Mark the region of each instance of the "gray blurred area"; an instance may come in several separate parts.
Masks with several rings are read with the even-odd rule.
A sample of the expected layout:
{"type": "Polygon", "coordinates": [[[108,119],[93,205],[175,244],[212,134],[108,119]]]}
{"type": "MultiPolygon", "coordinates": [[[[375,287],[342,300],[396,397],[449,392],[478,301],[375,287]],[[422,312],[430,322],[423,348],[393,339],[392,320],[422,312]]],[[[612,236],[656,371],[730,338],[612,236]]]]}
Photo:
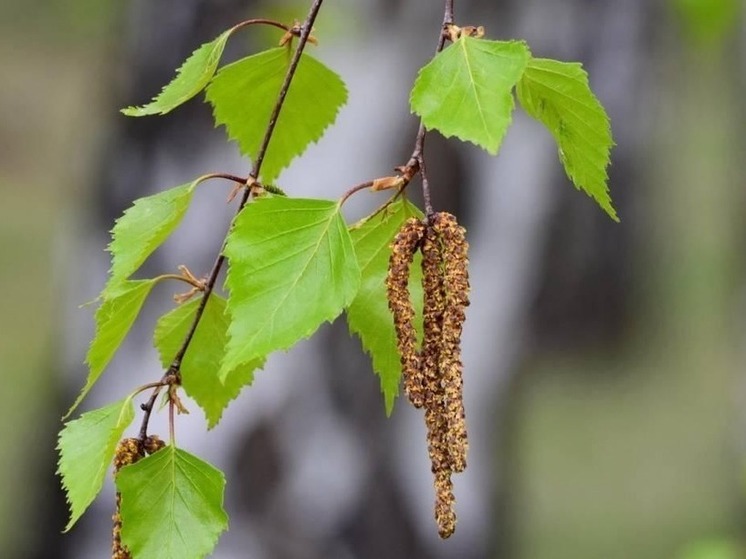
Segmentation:
{"type": "MultiPolygon", "coordinates": [[[[178,444],[226,471],[230,524],[213,557],[265,559],[741,559],[746,557],[744,458],[746,433],[746,14],[741,0],[476,0],[455,2],[458,23],[485,25],[490,38],[525,38],[536,56],[582,61],[611,118],[617,147],[612,151],[611,192],[623,222],[614,224],[564,177],[550,134],[518,110],[498,158],[432,132],[426,144],[435,208],[453,211],[469,230],[473,300],[464,334],[465,389],[471,465],[455,481],[459,523],[455,537],[440,542],[432,517],[433,494],[422,416],[401,399],[389,420],[368,359],[341,319],[287,353],[275,355],[209,434],[197,405],[177,422],[178,444]]],[[[0,559],[97,558],[109,556],[114,493],[111,482],[71,534],[61,535],[68,512],[56,477],[54,445],[60,417],[85,381],[84,356],[93,328],[93,307],[78,307],[98,295],[109,264],[105,248],[112,223],[134,199],[215,171],[246,175],[250,165],[212,124],[209,107],[197,99],[162,118],[127,119],[116,110],[151,98],[190,52],[237,21],[251,17],[304,18],[310,1],[140,0],[124,3],[101,0],[4,0],[0,8],[0,275],[3,319],[0,340],[0,559]]],[[[316,28],[321,44],[312,52],[345,79],[351,95],[334,128],[281,176],[280,185],[293,195],[337,198],[353,184],[388,173],[411,153],[417,123],[408,110],[408,93],[418,68],[431,58],[442,16],[441,1],[325,2],[316,28]]],[[[183,226],[141,270],[142,278],[173,271],[182,263],[200,275],[210,268],[234,209],[224,203],[231,185],[214,182],[200,190],[183,226]]],[[[162,374],[150,340],[156,318],[171,307],[172,285],[157,288],[123,347],[83,407],[88,410],[111,402],[162,374]]],[[[230,40],[226,61],[275,44],[277,32],[249,30],[230,40]]],[[[383,202],[379,195],[359,194],[345,207],[351,222],[383,202]]],[[[158,416],[152,430],[166,435],[165,418],[158,416]]]]}

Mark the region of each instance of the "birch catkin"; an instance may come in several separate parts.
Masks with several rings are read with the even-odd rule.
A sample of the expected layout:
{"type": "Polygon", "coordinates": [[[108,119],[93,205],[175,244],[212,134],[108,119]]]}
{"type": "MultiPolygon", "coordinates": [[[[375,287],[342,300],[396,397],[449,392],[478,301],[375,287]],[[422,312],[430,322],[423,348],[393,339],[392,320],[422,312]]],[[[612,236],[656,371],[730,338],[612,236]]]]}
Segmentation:
{"type": "MultiPolygon", "coordinates": [[[[157,435],[153,435],[146,438],[142,444],[138,438],[126,438],[120,441],[117,445],[113,462],[115,475],[124,467],[135,463],[145,456],[145,454],[152,454],[163,448],[165,444],[157,435]]],[[[121,531],[122,527],[121,512],[121,495],[118,491],[116,494],[116,506],[115,513],[112,517],[113,525],[112,559],[133,559],[128,549],[123,544],[121,540],[121,531]]]]}
{"type": "Polygon", "coordinates": [[[453,215],[443,212],[433,214],[425,224],[415,219],[406,221],[394,241],[387,279],[389,306],[393,314],[405,388],[411,402],[417,407],[424,407],[428,447],[436,496],[434,514],[440,536],[447,539],[457,527],[451,474],[465,471],[468,445],[463,398],[463,366],[461,358],[461,339],[466,307],[469,303],[468,248],[464,230],[453,215]],[[422,252],[423,320],[423,340],[421,350],[416,349],[417,339],[413,324],[414,312],[408,288],[410,266],[417,249],[422,252]]]}
{"type": "Polygon", "coordinates": [[[447,444],[453,472],[461,472],[465,469],[468,446],[463,399],[463,366],[461,358],[461,337],[465,315],[465,308],[469,305],[468,250],[464,228],[459,226],[454,215],[441,212],[433,226],[442,240],[445,305],[442,321],[442,350],[440,362],[445,395],[444,412],[448,426],[447,431],[447,444]]]}
{"type": "Polygon", "coordinates": [[[425,225],[418,219],[413,217],[406,221],[392,243],[392,250],[386,282],[389,308],[393,315],[397,341],[397,347],[402,367],[405,391],[413,405],[418,408],[423,405],[422,382],[417,345],[417,336],[414,324],[414,310],[408,287],[411,264],[424,235],[425,225]]]}
{"type": "MultiPolygon", "coordinates": [[[[114,471],[115,475],[123,467],[135,463],[144,455],[138,438],[125,438],[119,442],[116,448],[114,460],[114,471]]],[[[121,530],[122,526],[121,515],[121,495],[118,491],[116,494],[116,508],[115,513],[112,518],[113,522],[113,530],[112,559],[131,559],[131,555],[127,549],[122,543],[121,538],[121,530]]]]}

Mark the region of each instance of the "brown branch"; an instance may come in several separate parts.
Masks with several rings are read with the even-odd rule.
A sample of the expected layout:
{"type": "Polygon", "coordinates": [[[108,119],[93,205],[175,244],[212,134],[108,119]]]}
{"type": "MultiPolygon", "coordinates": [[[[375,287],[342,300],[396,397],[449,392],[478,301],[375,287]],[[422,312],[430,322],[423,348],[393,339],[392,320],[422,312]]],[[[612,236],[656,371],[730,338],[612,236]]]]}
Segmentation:
{"type": "Polygon", "coordinates": [[[344,204],[347,200],[349,198],[353,195],[358,192],[372,187],[374,183],[373,179],[368,181],[364,182],[352,187],[344,193],[339,202],[340,206],[344,204]]]}
{"type": "MultiPolygon", "coordinates": [[[[430,192],[429,182],[426,171],[424,159],[424,146],[426,131],[421,119],[419,126],[413,150],[408,161],[405,165],[395,168],[399,173],[397,178],[401,180],[397,193],[394,198],[398,197],[410,182],[417,174],[421,174],[423,196],[426,215],[428,219],[434,214],[430,192]]],[[[436,55],[442,51],[449,36],[448,30],[454,23],[454,0],[446,0],[445,4],[443,21],[435,52],[436,55]]],[[[340,203],[344,204],[351,195],[374,185],[376,181],[368,181],[350,188],[342,197],[340,203]]]]}
{"type": "MultiPolygon", "coordinates": [[[[433,213],[429,186],[424,167],[424,144],[426,133],[426,129],[421,119],[419,126],[412,154],[408,162],[403,168],[408,171],[410,179],[419,172],[422,178],[422,187],[426,213],[428,219],[433,213]]],[[[442,51],[448,38],[447,29],[454,21],[454,0],[446,0],[445,4],[443,21],[440,32],[435,52],[436,55],[442,51]]]]}
{"type": "Polygon", "coordinates": [[[269,25],[283,30],[287,33],[293,33],[294,27],[291,27],[275,20],[268,19],[264,18],[254,18],[239,23],[234,26],[230,31],[233,32],[245,27],[252,25],[259,24],[269,25]]]}
{"type": "Polygon", "coordinates": [[[165,383],[165,379],[169,376],[166,374],[161,384],[157,385],[146,403],[141,404],[140,407],[144,412],[138,438],[143,445],[147,437],[147,431],[150,418],[159,394],[165,383]]]}
{"type": "Polygon", "coordinates": [[[247,178],[239,177],[235,175],[224,173],[212,173],[204,176],[205,179],[219,178],[231,181],[238,183],[242,185],[247,182],[247,178]]]}
{"type": "MultiPolygon", "coordinates": [[[[304,49],[307,43],[314,23],[322,4],[324,0],[314,0],[307,16],[300,30],[299,42],[292,58],[270,118],[263,140],[249,177],[245,182],[258,178],[265,155],[274,131],[277,120],[283,105],[304,49]]],[[[182,345],[175,356],[164,376],[164,380],[170,376],[174,376],[174,382],[168,384],[180,384],[180,367],[204,312],[208,300],[214,289],[217,279],[225,260],[224,251],[228,235],[227,232],[220,251],[216,259],[205,286],[204,292],[193,321],[182,345]]],[[[156,387],[147,403],[141,405],[141,409],[145,412],[140,431],[140,440],[144,441],[147,437],[147,430],[150,417],[161,387],[156,387]]],[[[251,189],[247,188],[244,192],[236,216],[241,211],[248,201],[251,195],[251,189]]],[[[249,25],[248,21],[243,24],[249,25]]]]}

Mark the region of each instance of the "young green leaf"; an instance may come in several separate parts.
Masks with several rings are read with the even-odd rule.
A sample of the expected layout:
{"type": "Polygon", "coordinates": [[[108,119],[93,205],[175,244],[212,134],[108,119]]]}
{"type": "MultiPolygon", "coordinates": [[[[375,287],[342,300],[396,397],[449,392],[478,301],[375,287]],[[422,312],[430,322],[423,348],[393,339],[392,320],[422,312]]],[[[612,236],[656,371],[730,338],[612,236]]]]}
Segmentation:
{"type": "MultiPolygon", "coordinates": [[[[384,211],[350,229],[351,235],[362,276],[361,287],[356,297],[347,310],[347,320],[350,331],[359,336],[364,348],[371,356],[374,369],[379,376],[388,415],[393,409],[394,401],[399,391],[401,367],[397,346],[393,319],[387,303],[387,291],[385,283],[391,251],[390,244],[403,223],[411,216],[421,217],[422,213],[407,200],[402,199],[395,202],[384,211]]],[[[411,268],[410,293],[417,317],[421,319],[422,297],[420,259],[418,254],[411,268]]]]}
{"type": "Polygon", "coordinates": [[[323,322],[334,320],[354,299],[360,283],[360,274],[351,240],[338,203],[332,201],[264,196],[247,205],[238,216],[228,238],[225,253],[230,261],[226,284],[230,292],[228,311],[231,318],[229,329],[230,338],[220,374],[224,380],[235,367],[263,358],[273,351],[287,349],[300,340],[311,335],[323,322]]]}
{"type": "Polygon", "coordinates": [[[612,205],[607,183],[608,177],[606,169],[610,161],[610,151],[613,144],[609,119],[603,107],[590,89],[587,74],[579,63],[567,63],[545,59],[531,59],[527,68],[517,88],[518,99],[526,112],[546,126],[554,137],[558,145],[559,155],[568,176],[578,189],[582,189],[598,203],[613,220],[618,221],[618,217],[612,205]]]}
{"type": "Polygon", "coordinates": [[[229,29],[212,41],[201,46],[187,59],[177,71],[176,77],[149,103],[143,106],[123,108],[121,112],[126,115],[135,117],[158,114],[165,114],[194,97],[205,88],[214,75],[227,41],[234,29],[229,29]]]}
{"type": "Polygon", "coordinates": [[[501,42],[464,36],[436,56],[420,70],[411,93],[410,102],[412,112],[417,114],[428,129],[435,129],[447,137],[455,136],[464,141],[469,141],[483,148],[491,154],[495,155],[510,124],[514,105],[512,90],[525,70],[530,54],[527,44],[519,41],[501,42]]]}
{"type": "Polygon", "coordinates": [[[223,508],[225,478],[221,472],[209,464],[186,452],[169,445],[144,459],[121,469],[115,478],[117,489],[121,495],[122,541],[134,557],[153,559],[200,559],[212,552],[220,534],[228,528],[228,518],[223,508]]]}
{"type": "MultiPolygon", "coordinates": [[[[182,385],[186,391],[204,411],[208,424],[208,428],[213,428],[219,422],[223,411],[231,401],[237,397],[243,387],[253,381],[253,371],[263,366],[263,360],[258,359],[230,370],[222,383],[218,375],[228,339],[227,333],[229,322],[226,312],[226,300],[213,293],[209,299],[188,350],[182,361],[181,369],[182,385]]],[[[164,369],[168,367],[182,344],[186,334],[194,319],[200,299],[196,299],[178,307],[160,318],[155,329],[154,342],[159,352],[164,369]]]]}
{"type": "Polygon", "coordinates": [[[60,453],[58,468],[71,510],[71,517],[64,531],[69,531],[100,492],[107,472],[113,459],[117,443],[122,437],[124,431],[134,419],[134,410],[130,397],[124,400],[96,410],[85,413],[79,419],[68,422],[60,433],[57,449],[60,453]]]}
{"type": "Polygon", "coordinates": [[[65,416],[66,419],[73,412],[88,393],[103,372],[127,334],[138,315],[145,300],[156,281],[154,280],[123,281],[111,292],[106,295],[95,316],[96,326],[96,331],[87,354],[86,361],[89,367],[89,374],[85,385],[81,393],[65,416]]]}
{"type": "Polygon", "coordinates": [[[107,249],[112,255],[112,263],[109,280],[104,291],[104,296],[133,274],[152,253],[161,245],[180,223],[188,209],[195,188],[204,178],[200,178],[192,182],[146,197],[138,199],[116,222],[112,232],[112,241],[107,249]]]}
{"type": "MultiPolygon", "coordinates": [[[[251,56],[221,68],[207,89],[206,98],[212,104],[216,123],[225,125],[230,138],[237,142],[242,153],[256,158],[290,62],[291,51],[283,46],[251,56]]],[[[309,55],[303,53],[278,119],[261,170],[263,182],[272,182],[293,159],[302,154],[310,143],[318,141],[327,127],[333,123],[340,108],[347,101],[347,91],[344,83],[337,74],[309,55]]]]}

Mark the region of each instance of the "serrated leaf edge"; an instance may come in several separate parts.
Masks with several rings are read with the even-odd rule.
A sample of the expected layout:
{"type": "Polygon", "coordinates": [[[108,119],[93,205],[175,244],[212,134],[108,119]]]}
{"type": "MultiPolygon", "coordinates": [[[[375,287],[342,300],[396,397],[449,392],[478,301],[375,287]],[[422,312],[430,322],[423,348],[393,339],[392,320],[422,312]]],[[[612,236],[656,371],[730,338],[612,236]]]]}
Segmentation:
{"type": "MultiPolygon", "coordinates": [[[[94,333],[94,338],[92,339],[88,349],[85,362],[89,369],[84,386],[80,393],[70,408],[62,418],[63,421],[68,419],[85,398],[101,376],[105,371],[111,359],[116,354],[116,350],[109,359],[103,366],[101,371],[97,374],[95,379],[91,382],[91,372],[89,358],[91,348],[97,336],[94,333]]],[[[156,279],[148,280],[133,280],[140,282],[145,282],[149,284],[149,288],[143,299],[143,305],[156,283],[156,279]]],[[[103,298],[101,304],[96,312],[98,313],[101,308],[109,299],[103,298]]],[[[137,316],[125,333],[125,339],[137,317],[137,316]]],[[[96,332],[98,332],[99,325],[96,320],[96,332]]],[[[116,298],[116,293],[111,297],[116,298]]],[[[120,287],[125,284],[119,284],[120,287]]]]}
{"type": "MultiPolygon", "coordinates": [[[[620,221],[612,200],[608,183],[609,178],[607,169],[610,164],[610,151],[616,144],[613,139],[609,117],[605,108],[591,88],[588,73],[580,62],[567,62],[551,59],[531,57],[527,66],[527,70],[533,61],[541,62],[545,61],[563,64],[576,70],[579,74],[573,75],[554,71],[550,69],[538,66],[534,67],[535,71],[550,73],[577,82],[587,89],[591,96],[595,101],[595,106],[591,106],[564,92],[550,87],[531,78],[526,71],[519,81],[529,81],[550,90],[554,93],[582,106],[591,111],[600,110],[604,118],[605,124],[605,131],[608,135],[609,144],[598,147],[590,143],[585,135],[581,136],[582,141],[595,151],[601,152],[606,162],[599,174],[602,181],[603,191],[601,196],[594,192],[595,188],[587,187],[578,180],[574,171],[569,168],[557,134],[524,106],[520,95],[518,95],[519,102],[526,113],[544,127],[554,139],[557,146],[559,158],[566,175],[570,180],[575,188],[583,192],[596,202],[612,220],[618,223],[620,221]]],[[[603,132],[594,128],[586,127],[595,136],[604,136],[603,132]]],[[[584,120],[571,110],[571,114],[584,124],[586,124],[584,120]]],[[[587,159],[586,150],[581,150],[580,154],[587,159]]]]}
{"type": "MultiPolygon", "coordinates": [[[[111,239],[105,250],[111,255],[111,264],[108,273],[107,283],[99,296],[89,303],[97,301],[101,299],[105,300],[114,294],[117,288],[126,282],[163,243],[154,247],[145,255],[140,264],[125,277],[114,277],[114,260],[115,256],[112,246],[115,241],[115,231],[117,226],[120,222],[140,201],[172,191],[180,189],[185,189],[185,194],[188,198],[185,209],[174,223],[171,229],[166,235],[163,240],[164,243],[179,226],[188,211],[191,199],[197,186],[212,177],[209,175],[203,175],[190,182],[157,192],[147,196],[141,197],[133,201],[131,205],[115,220],[114,225],[110,231],[111,239]]],[[[149,245],[154,237],[157,235],[157,231],[151,231],[143,244],[149,245]]]]}
{"type": "MultiPolygon", "coordinates": [[[[424,66],[419,69],[414,85],[410,93],[409,101],[410,105],[410,112],[420,117],[427,130],[435,130],[445,138],[450,138],[454,137],[463,142],[467,142],[477,147],[486,151],[491,155],[495,156],[499,151],[503,140],[512,122],[512,115],[515,109],[515,102],[512,93],[518,83],[522,78],[523,74],[516,81],[511,88],[510,101],[511,109],[506,121],[505,131],[497,139],[494,145],[481,144],[457,132],[451,132],[447,133],[434,126],[428,124],[429,117],[424,117],[414,109],[413,104],[414,93],[418,82],[422,73],[443,51],[440,52],[424,66]]],[[[522,40],[500,41],[463,36],[455,43],[447,48],[453,48],[460,44],[464,52],[464,58],[468,60],[465,47],[466,40],[483,41],[505,44],[521,44],[525,49],[527,54],[526,63],[524,66],[524,72],[532,55],[528,44],[522,40]]],[[[484,123],[483,112],[480,110],[480,117],[484,123]]],[[[489,128],[485,125],[483,129],[489,132],[489,128]]],[[[472,81],[472,89],[475,89],[473,79],[472,81]]],[[[469,73],[473,75],[470,68],[469,73]]]]}
{"type": "MultiPolygon", "coordinates": [[[[338,231],[347,236],[349,241],[349,245],[352,249],[352,255],[347,255],[345,259],[348,262],[354,262],[357,269],[357,284],[354,291],[338,310],[323,317],[319,323],[306,329],[295,341],[275,348],[270,353],[288,350],[299,342],[309,338],[325,323],[331,323],[339,317],[354,300],[360,287],[360,271],[354,251],[354,247],[347,227],[341,213],[341,204],[337,202],[335,212],[331,214],[324,234],[320,236],[317,247],[321,244],[321,239],[328,237],[328,231],[334,221],[338,221],[338,231]]],[[[232,351],[231,347],[233,338],[229,325],[228,332],[228,343],[218,376],[223,383],[231,370],[255,360],[264,360],[269,354],[264,355],[255,353],[234,363],[226,364],[226,359],[232,351]]],[[[228,297],[229,304],[225,309],[232,323],[230,309],[230,297],[228,297]]],[[[309,259],[304,268],[305,270],[312,259],[309,259]]]]}
{"type": "MultiPolygon", "coordinates": [[[[293,156],[282,166],[278,168],[274,174],[266,174],[266,162],[264,165],[264,170],[260,174],[260,178],[265,181],[270,182],[274,181],[281,175],[283,171],[290,167],[293,162],[304,154],[311,145],[317,145],[325,135],[327,130],[334,125],[341,110],[347,103],[349,99],[349,92],[345,83],[339,74],[314,57],[306,53],[302,53],[299,64],[302,64],[304,59],[309,59],[320,65],[326,70],[332,73],[338,78],[344,92],[344,99],[335,107],[333,119],[319,131],[317,136],[310,139],[301,152],[293,156]]],[[[242,147],[240,138],[230,130],[226,122],[218,118],[217,111],[217,106],[207,97],[206,101],[212,108],[212,115],[217,128],[223,126],[230,141],[235,143],[240,153],[252,159],[256,156],[249,152],[242,147]]],[[[276,47],[244,58],[237,61],[231,64],[238,64],[247,58],[280,49],[276,47]]],[[[271,145],[267,148],[267,153],[271,149],[271,145]]]]}
{"type": "Polygon", "coordinates": [[[161,91],[151,99],[151,101],[143,105],[125,107],[119,111],[127,116],[134,117],[157,115],[165,115],[193,98],[205,89],[215,74],[221,57],[228,39],[238,27],[234,27],[225,31],[213,40],[203,44],[192,52],[184,61],[177,70],[174,78],[162,87],[161,91]],[[167,88],[173,84],[181,75],[186,65],[198,51],[211,43],[215,43],[209,56],[207,68],[213,66],[211,71],[203,72],[202,77],[196,82],[201,84],[199,88],[193,89],[190,93],[181,95],[174,105],[166,109],[155,109],[167,88]],[[212,59],[217,56],[216,60],[212,59]]]}
{"type": "MultiPolygon", "coordinates": [[[[95,498],[90,501],[76,517],[73,517],[73,504],[70,498],[70,490],[65,476],[61,469],[62,461],[62,454],[61,439],[66,426],[58,434],[56,448],[59,452],[59,457],[55,474],[61,478],[62,485],[65,495],[65,500],[70,510],[70,518],[63,532],[66,533],[70,531],[86,511],[95,498]]],[[[104,462],[103,469],[105,470],[111,465],[119,438],[131,423],[133,419],[121,426],[125,409],[131,409],[134,420],[134,409],[131,407],[134,394],[131,394],[123,400],[115,427],[111,430],[111,434],[118,432],[117,436],[111,445],[111,435],[109,442],[112,451],[106,453],[109,458],[104,462]]],[[[101,492],[105,475],[101,480],[96,495],[101,492]]],[[[85,413],[95,412],[95,409],[85,413]]]]}

